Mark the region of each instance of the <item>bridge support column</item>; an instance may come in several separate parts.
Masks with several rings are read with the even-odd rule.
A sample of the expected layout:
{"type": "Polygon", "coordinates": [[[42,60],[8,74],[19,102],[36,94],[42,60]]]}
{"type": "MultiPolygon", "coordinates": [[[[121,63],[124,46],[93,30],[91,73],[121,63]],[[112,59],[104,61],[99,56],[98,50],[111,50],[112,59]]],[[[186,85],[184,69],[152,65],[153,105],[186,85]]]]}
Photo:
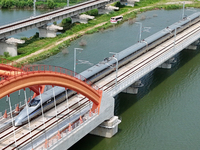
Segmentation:
{"type": "Polygon", "coordinates": [[[139,80],[137,81],[129,87],[122,91],[124,93],[133,94],[137,94],[138,92],[138,88],[143,86],[143,83],[142,85],[141,80],[139,80]]]}
{"type": "Polygon", "coordinates": [[[79,17],[79,15],[71,17],[72,21],[72,23],[78,22],[82,23],[87,24],[89,19],[94,19],[94,16],[91,16],[83,14],[84,15],[80,15],[79,17]]]}
{"type": "Polygon", "coordinates": [[[98,9],[98,14],[105,14],[106,13],[107,14],[112,11],[117,10],[119,10],[119,7],[111,6],[104,6],[99,8],[98,9]]]}
{"type": "Polygon", "coordinates": [[[38,28],[39,32],[39,37],[56,37],[56,33],[58,30],[62,30],[63,28],[64,27],[60,27],[56,25],[51,24],[53,25],[47,26],[43,26],[38,28]]]}
{"type": "Polygon", "coordinates": [[[200,44],[200,40],[198,40],[196,41],[190,45],[185,48],[186,49],[192,50],[196,50],[198,45],[200,44]]]}
{"type": "Polygon", "coordinates": [[[158,67],[158,68],[171,69],[172,64],[176,62],[176,61],[174,57],[170,59],[165,62],[159,66],[158,67]]]}
{"type": "Polygon", "coordinates": [[[23,40],[21,40],[13,38],[8,38],[10,39],[6,39],[0,40],[0,55],[4,55],[4,52],[8,52],[10,56],[17,56],[17,44],[22,44],[26,42],[23,40]]]}
{"type": "Polygon", "coordinates": [[[122,121],[120,120],[119,120],[117,116],[113,116],[113,117],[108,120],[107,120],[102,123],[96,128],[90,132],[90,134],[104,137],[109,138],[110,138],[115,135],[118,131],[118,124],[122,121]]]}
{"type": "Polygon", "coordinates": [[[121,5],[131,6],[134,7],[135,2],[139,2],[141,0],[120,0],[121,5]]]}

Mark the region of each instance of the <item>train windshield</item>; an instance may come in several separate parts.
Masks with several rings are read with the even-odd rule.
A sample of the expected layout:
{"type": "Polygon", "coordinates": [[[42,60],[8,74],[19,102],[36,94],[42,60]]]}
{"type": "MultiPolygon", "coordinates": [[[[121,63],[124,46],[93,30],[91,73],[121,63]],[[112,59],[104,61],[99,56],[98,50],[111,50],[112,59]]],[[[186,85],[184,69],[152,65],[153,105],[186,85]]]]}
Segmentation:
{"type": "Polygon", "coordinates": [[[40,101],[39,99],[35,98],[31,100],[28,105],[30,106],[28,107],[32,107],[37,105],[40,101]]]}

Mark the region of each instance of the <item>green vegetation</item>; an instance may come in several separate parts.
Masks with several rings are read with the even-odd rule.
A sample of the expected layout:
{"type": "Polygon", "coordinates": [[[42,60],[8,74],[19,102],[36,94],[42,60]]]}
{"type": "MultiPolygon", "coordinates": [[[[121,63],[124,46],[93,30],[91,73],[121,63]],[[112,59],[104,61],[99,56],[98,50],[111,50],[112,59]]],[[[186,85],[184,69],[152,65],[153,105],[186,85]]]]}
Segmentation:
{"type": "MultiPolygon", "coordinates": [[[[8,9],[13,8],[32,8],[33,6],[33,0],[0,0],[0,8],[8,9]]],[[[67,0],[36,0],[36,8],[39,9],[50,9],[59,8],[63,7],[67,5],[67,0]]],[[[74,5],[78,3],[84,2],[86,0],[70,0],[69,3],[69,5],[74,5]]]]}
{"type": "Polygon", "coordinates": [[[53,9],[55,6],[55,4],[53,0],[47,0],[47,4],[48,8],[53,9]]]}
{"type": "Polygon", "coordinates": [[[135,7],[143,7],[151,5],[162,1],[164,0],[140,0],[140,2],[136,2],[135,5],[135,7]]]}
{"type": "Polygon", "coordinates": [[[9,52],[4,52],[4,54],[5,58],[6,58],[10,57],[9,52]]]}
{"type": "Polygon", "coordinates": [[[31,7],[33,6],[33,0],[0,0],[0,6],[3,8],[10,8],[14,7],[18,8],[31,7]]]}

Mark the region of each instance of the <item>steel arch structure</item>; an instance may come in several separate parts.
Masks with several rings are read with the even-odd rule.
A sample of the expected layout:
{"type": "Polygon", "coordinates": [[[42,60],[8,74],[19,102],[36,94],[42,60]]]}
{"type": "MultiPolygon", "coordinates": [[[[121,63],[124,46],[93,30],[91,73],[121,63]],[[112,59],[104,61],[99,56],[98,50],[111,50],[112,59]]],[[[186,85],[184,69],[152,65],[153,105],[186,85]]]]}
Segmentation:
{"type": "Polygon", "coordinates": [[[83,95],[93,102],[93,108],[99,107],[100,105],[102,95],[102,91],[95,86],[93,85],[92,87],[92,83],[88,81],[83,77],[77,74],[73,77],[73,71],[65,69],[64,68],[45,65],[31,65],[27,66],[24,66],[20,68],[20,72],[18,69],[12,70],[0,70],[0,75],[2,76],[0,82],[0,98],[2,98],[9,94],[24,88],[29,87],[36,87],[42,85],[49,85],[65,87],[65,88],[73,90],[83,95]]]}

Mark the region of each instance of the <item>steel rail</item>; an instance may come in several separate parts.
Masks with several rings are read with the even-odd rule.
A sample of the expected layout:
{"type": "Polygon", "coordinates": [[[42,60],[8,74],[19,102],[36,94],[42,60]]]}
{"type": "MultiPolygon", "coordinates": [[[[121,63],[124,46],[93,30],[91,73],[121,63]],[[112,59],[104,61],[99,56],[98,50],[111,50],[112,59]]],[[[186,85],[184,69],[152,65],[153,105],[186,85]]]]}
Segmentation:
{"type": "Polygon", "coordinates": [[[69,7],[70,8],[66,8],[59,10],[55,11],[45,14],[41,15],[37,17],[31,18],[25,19],[21,21],[16,22],[6,25],[5,25],[1,27],[0,25],[0,30],[6,29],[11,27],[25,23],[32,21],[33,21],[43,18],[54,15],[60,13],[61,13],[65,11],[72,10],[72,9],[80,7],[86,5],[94,3],[99,1],[101,0],[96,0],[94,1],[84,2],[84,3],[69,7]]]}
{"type": "MultiPolygon", "coordinates": [[[[52,121],[55,117],[56,120],[49,125],[45,127],[47,128],[44,129],[44,128],[33,135],[32,136],[31,138],[25,139],[26,140],[22,142],[12,149],[13,150],[16,148],[17,148],[23,144],[30,142],[32,142],[30,140],[36,136],[38,136],[38,134],[42,133],[44,131],[45,133],[46,130],[51,128],[53,126],[51,125],[57,124],[57,122],[62,120],[63,118],[64,117],[68,115],[68,113],[66,114],[57,120],[55,115],[53,118],[51,118],[52,121]]],[[[80,109],[85,107],[83,106],[86,106],[88,102],[89,105],[89,101],[87,101],[77,107],[76,108],[76,109],[74,109],[71,111],[70,112],[76,111],[77,108],[80,109]]],[[[20,140],[20,137],[17,141],[21,140],[21,139],[24,138],[24,136],[22,137],[21,138],[20,140]]],[[[27,136],[30,134],[28,133],[25,135],[27,136]]],[[[36,130],[35,128],[34,131],[36,130]]]]}

